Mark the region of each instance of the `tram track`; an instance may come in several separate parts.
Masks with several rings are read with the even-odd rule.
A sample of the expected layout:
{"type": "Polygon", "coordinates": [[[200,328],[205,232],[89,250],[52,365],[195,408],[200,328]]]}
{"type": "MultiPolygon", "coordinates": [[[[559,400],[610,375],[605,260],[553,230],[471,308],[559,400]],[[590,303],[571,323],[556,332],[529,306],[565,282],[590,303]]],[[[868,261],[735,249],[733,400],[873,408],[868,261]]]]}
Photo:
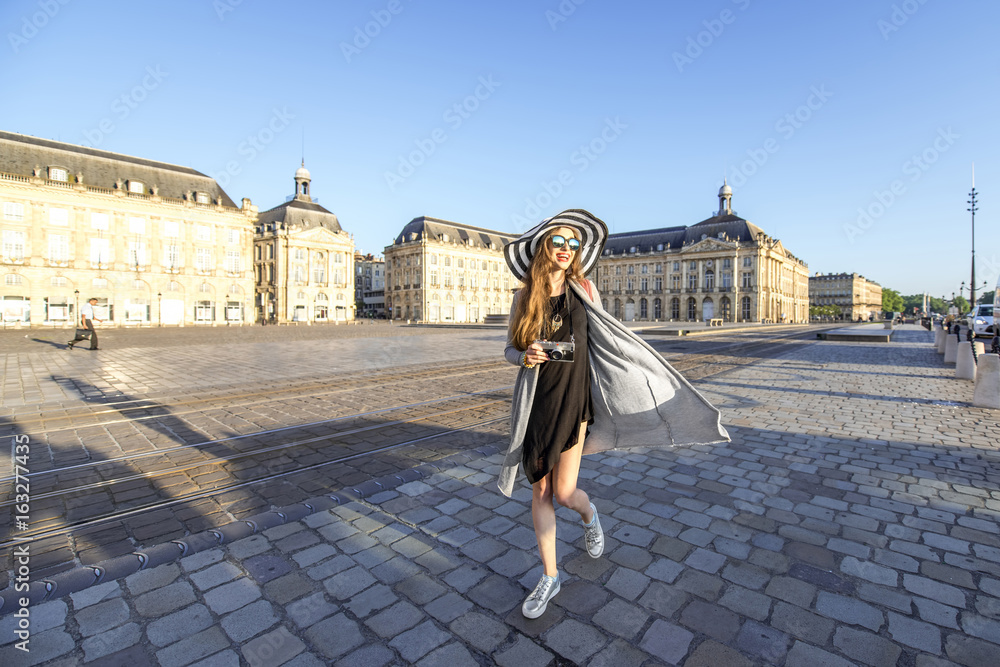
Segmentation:
{"type": "MultiPolygon", "coordinates": [[[[114,531],[119,540],[124,533],[133,546],[145,541],[129,528],[130,522],[163,510],[210,502],[215,516],[235,520],[277,495],[275,484],[282,488],[281,497],[304,499],[316,494],[309,489],[328,488],[339,473],[330,475],[331,466],[363,475],[366,460],[374,460],[429,441],[508,421],[509,397],[497,398],[497,393],[509,390],[510,384],[309,422],[271,429],[43,470],[30,474],[33,487],[47,478],[55,481],[67,475],[98,473],[106,465],[109,478],[93,479],[73,486],[34,494],[35,503],[48,504],[47,518],[43,516],[33,531],[19,535],[19,541],[27,538],[65,550],[69,543],[72,560],[79,562],[79,545],[99,541],[93,534],[119,524],[125,532],[114,531]],[[320,429],[334,424],[346,425],[343,429],[256,448],[212,454],[239,441],[247,443],[281,434],[320,429]],[[142,502],[116,500],[114,488],[147,485],[152,489],[142,502]],[[388,442],[378,434],[422,423],[426,430],[405,434],[400,442],[388,442]],[[444,408],[373,424],[364,422],[397,412],[418,411],[435,405],[444,408]],[[156,482],[169,477],[190,477],[191,484],[181,493],[176,485],[157,489],[156,482]],[[162,458],[162,465],[139,471],[130,463],[141,459],[148,461],[162,458]],[[110,511],[102,511],[102,503],[84,504],[89,495],[112,498],[110,511]],[[177,463],[176,457],[199,453],[202,459],[177,463]],[[194,484],[197,476],[204,477],[207,483],[194,484]],[[216,477],[204,472],[209,469],[219,470],[216,477]],[[347,448],[335,456],[330,449],[347,448]],[[127,467],[123,475],[113,468],[127,467]],[[241,494],[250,494],[253,500],[244,500],[241,494]]],[[[702,351],[673,354],[659,341],[654,345],[686,379],[695,381],[750,364],[816,332],[811,328],[806,331],[794,331],[762,341],[746,341],[736,334],[702,351]]],[[[414,369],[365,378],[369,389],[394,383],[452,379],[503,368],[509,365],[502,361],[420,371],[414,369]]],[[[330,381],[274,390],[253,402],[269,404],[349,391],[345,386],[329,391],[330,381]],[[328,389],[318,394],[306,394],[307,387],[328,389]]],[[[217,409],[192,407],[260,395],[264,392],[246,392],[188,401],[189,409],[183,414],[202,414],[217,409]]],[[[11,483],[11,477],[0,478],[0,494],[11,483]]],[[[446,447],[435,451],[434,456],[450,454],[446,447]]],[[[121,415],[122,405],[106,411],[121,415]]],[[[0,545],[9,547],[15,542],[7,538],[0,545]]],[[[172,412],[150,417],[177,416],[172,412]]],[[[135,421],[136,417],[108,422],[135,421]]],[[[218,408],[233,409],[232,402],[218,408]]],[[[133,410],[150,409],[135,404],[133,410]]],[[[80,430],[89,426],[64,427],[80,430]]],[[[203,508],[193,514],[199,518],[203,508]]],[[[678,343],[693,342],[679,338],[678,343]]]]}

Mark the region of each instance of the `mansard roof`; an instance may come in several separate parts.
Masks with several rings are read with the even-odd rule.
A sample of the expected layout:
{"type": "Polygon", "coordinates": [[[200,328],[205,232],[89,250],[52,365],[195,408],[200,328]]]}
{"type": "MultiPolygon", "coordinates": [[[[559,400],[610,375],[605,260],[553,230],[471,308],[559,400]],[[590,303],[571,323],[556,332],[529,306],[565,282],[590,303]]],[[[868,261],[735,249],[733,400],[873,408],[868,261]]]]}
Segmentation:
{"type": "Polygon", "coordinates": [[[177,199],[184,199],[197,192],[207,193],[213,202],[220,201],[223,206],[236,207],[235,203],[214,179],[191,168],[112,152],[98,149],[9,132],[0,131],[0,172],[31,176],[37,168],[41,170],[40,177],[47,178],[47,167],[58,167],[66,169],[72,183],[78,173],[83,175],[83,184],[111,189],[130,180],[142,182],[147,190],[155,185],[158,196],[177,199]]]}
{"type": "Polygon", "coordinates": [[[410,221],[395,238],[394,244],[400,244],[417,240],[448,240],[466,244],[469,239],[474,241],[477,246],[500,250],[507,243],[519,236],[497,231],[425,216],[421,216],[410,221]]]}
{"type": "Polygon", "coordinates": [[[285,203],[263,212],[259,213],[257,223],[258,230],[264,230],[268,223],[284,223],[288,226],[295,226],[303,230],[313,228],[324,228],[334,232],[343,232],[336,215],[317,203],[297,198],[293,198],[285,203]]]}
{"type": "Polygon", "coordinates": [[[673,250],[699,242],[704,238],[721,238],[731,242],[737,240],[741,243],[756,243],[759,234],[764,234],[760,228],[744,219],[732,214],[726,214],[719,216],[714,216],[691,226],[679,226],[614,234],[610,235],[604,250],[616,255],[627,254],[634,247],[637,252],[655,251],[660,244],[673,250]]]}

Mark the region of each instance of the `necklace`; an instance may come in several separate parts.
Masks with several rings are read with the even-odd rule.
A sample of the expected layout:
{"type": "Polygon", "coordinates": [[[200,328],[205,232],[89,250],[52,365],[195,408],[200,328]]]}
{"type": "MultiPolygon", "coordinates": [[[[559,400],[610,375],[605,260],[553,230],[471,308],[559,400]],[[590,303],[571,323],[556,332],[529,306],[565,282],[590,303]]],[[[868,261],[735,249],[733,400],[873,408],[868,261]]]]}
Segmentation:
{"type": "Polygon", "coordinates": [[[549,332],[550,337],[562,326],[563,320],[562,316],[560,312],[563,300],[563,294],[559,297],[556,297],[554,301],[551,302],[551,308],[549,332]]]}

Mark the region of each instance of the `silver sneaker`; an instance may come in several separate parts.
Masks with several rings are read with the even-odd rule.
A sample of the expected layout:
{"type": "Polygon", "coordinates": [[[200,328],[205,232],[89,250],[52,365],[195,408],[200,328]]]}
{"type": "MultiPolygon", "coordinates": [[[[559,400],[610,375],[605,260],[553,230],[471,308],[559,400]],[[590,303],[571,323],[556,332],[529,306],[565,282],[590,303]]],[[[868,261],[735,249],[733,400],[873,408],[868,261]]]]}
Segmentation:
{"type": "Polygon", "coordinates": [[[543,574],[535,588],[522,605],[522,612],[524,616],[530,619],[534,619],[540,616],[545,612],[548,603],[560,590],[561,586],[558,576],[553,578],[543,574]]]}
{"type": "Polygon", "coordinates": [[[592,502],[590,505],[593,513],[592,521],[590,525],[584,524],[584,535],[588,554],[593,558],[598,558],[602,555],[604,548],[604,536],[597,510],[592,502]]]}

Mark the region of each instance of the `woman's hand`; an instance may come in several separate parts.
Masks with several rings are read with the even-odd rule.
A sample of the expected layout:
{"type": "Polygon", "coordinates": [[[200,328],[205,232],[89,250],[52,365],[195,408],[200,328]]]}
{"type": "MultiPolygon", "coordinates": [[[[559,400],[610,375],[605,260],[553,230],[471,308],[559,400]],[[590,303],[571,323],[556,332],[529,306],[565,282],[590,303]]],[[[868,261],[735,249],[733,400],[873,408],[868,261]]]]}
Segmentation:
{"type": "Polygon", "coordinates": [[[548,361],[548,355],[538,343],[533,343],[526,349],[526,360],[528,364],[535,365],[548,361]]]}

